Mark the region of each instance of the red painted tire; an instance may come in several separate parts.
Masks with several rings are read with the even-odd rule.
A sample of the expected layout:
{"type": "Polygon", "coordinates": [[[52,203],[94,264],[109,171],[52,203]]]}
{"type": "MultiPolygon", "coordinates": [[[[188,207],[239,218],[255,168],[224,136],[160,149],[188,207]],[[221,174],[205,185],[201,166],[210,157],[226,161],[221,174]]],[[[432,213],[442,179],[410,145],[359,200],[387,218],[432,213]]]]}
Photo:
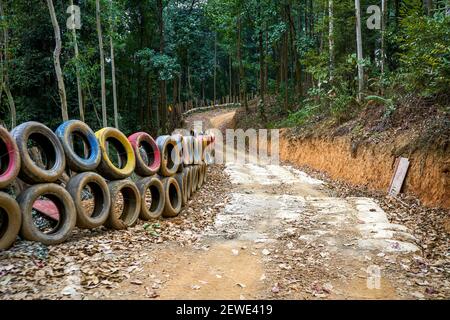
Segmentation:
{"type": "Polygon", "coordinates": [[[148,134],[144,132],[139,132],[127,137],[135,153],[136,161],[136,165],[135,172],[139,175],[144,177],[149,176],[156,174],[159,170],[161,165],[161,155],[158,147],[154,139],[148,134]],[[145,160],[142,153],[144,154],[148,161],[145,160]]]}
{"type": "Polygon", "coordinates": [[[13,181],[17,176],[20,170],[21,165],[21,161],[19,151],[16,142],[5,128],[0,126],[0,189],[6,187],[13,182],[13,181]]]}

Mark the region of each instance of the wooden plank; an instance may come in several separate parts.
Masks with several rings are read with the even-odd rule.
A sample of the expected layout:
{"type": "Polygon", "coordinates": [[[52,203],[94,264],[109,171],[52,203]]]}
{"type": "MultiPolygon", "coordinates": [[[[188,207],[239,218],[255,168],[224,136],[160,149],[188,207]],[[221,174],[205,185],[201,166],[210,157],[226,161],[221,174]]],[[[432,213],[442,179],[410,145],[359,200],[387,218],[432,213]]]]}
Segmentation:
{"type": "Polygon", "coordinates": [[[407,158],[399,157],[396,161],[393,178],[392,177],[391,183],[389,189],[389,195],[393,196],[397,196],[401,191],[407,172],[408,171],[410,162],[407,158]]]}

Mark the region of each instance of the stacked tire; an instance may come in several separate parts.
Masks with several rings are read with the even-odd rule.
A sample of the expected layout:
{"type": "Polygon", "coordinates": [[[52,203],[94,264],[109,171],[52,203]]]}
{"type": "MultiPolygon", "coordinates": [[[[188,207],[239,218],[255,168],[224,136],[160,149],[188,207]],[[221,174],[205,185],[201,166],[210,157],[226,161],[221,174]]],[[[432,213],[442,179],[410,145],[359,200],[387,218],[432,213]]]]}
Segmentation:
{"type": "Polygon", "coordinates": [[[185,199],[183,196],[186,192],[186,178],[183,178],[184,174],[184,169],[181,162],[183,153],[182,148],[183,137],[180,135],[165,135],[157,138],[156,143],[159,149],[161,156],[161,166],[159,171],[159,175],[162,184],[165,197],[165,203],[162,215],[164,217],[176,217],[181,211],[185,199]]]}
{"type": "Polygon", "coordinates": [[[21,228],[22,218],[19,205],[15,199],[5,191],[14,181],[19,173],[21,161],[19,151],[16,142],[7,130],[0,126],[0,250],[9,248],[15,241],[21,228]]]}
{"type": "Polygon", "coordinates": [[[98,140],[101,154],[101,159],[96,171],[107,180],[107,188],[110,194],[110,202],[109,213],[105,222],[107,228],[118,230],[122,230],[135,225],[138,220],[140,212],[141,196],[135,183],[130,178],[134,172],[136,167],[136,159],[134,150],[129,140],[122,132],[115,128],[107,127],[96,132],[95,135],[98,140]]]}
{"type": "Polygon", "coordinates": [[[139,132],[127,137],[135,154],[136,162],[136,168],[135,172],[138,178],[136,184],[141,198],[139,206],[139,218],[142,220],[147,221],[158,218],[162,215],[164,209],[166,198],[162,182],[158,175],[161,167],[162,158],[157,143],[150,135],[144,132],[139,132]]]}
{"type": "Polygon", "coordinates": [[[62,177],[66,167],[66,159],[63,146],[54,132],[43,124],[31,121],[22,124],[11,130],[11,135],[17,145],[21,160],[21,166],[18,176],[26,187],[18,190],[17,200],[21,213],[21,220],[20,234],[23,239],[41,242],[48,245],[61,243],[69,237],[76,224],[77,217],[74,203],[70,195],[65,188],[57,184],[62,177]],[[50,217],[39,216],[38,205],[53,209],[54,215],[50,217]]]}
{"type": "Polygon", "coordinates": [[[206,167],[209,160],[203,151],[213,140],[210,136],[197,132],[185,135],[176,134],[157,137],[156,141],[146,132],[139,132],[127,137],[117,129],[108,127],[95,132],[82,121],[72,120],[61,124],[55,132],[43,124],[31,121],[19,125],[10,132],[0,126],[0,250],[9,248],[20,235],[24,240],[37,241],[49,245],[61,243],[69,238],[74,228],[93,229],[102,226],[112,229],[121,230],[135,225],[139,219],[147,221],[161,217],[176,217],[194,193],[201,188],[206,179],[206,167]]]}

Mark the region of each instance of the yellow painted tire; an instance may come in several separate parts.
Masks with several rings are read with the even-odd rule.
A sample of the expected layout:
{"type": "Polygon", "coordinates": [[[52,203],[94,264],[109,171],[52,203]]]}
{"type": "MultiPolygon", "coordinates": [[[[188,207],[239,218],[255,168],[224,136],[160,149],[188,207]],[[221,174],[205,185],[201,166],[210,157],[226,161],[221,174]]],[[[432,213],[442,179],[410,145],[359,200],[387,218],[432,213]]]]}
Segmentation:
{"type": "Polygon", "coordinates": [[[135,154],[129,141],[124,134],[115,128],[108,127],[100,130],[95,133],[96,136],[99,141],[102,158],[97,170],[104,178],[111,180],[119,180],[127,178],[134,172],[136,164],[135,154]],[[111,143],[117,150],[119,154],[119,161],[122,165],[119,167],[113,164],[107,152],[107,142],[111,143]]]}

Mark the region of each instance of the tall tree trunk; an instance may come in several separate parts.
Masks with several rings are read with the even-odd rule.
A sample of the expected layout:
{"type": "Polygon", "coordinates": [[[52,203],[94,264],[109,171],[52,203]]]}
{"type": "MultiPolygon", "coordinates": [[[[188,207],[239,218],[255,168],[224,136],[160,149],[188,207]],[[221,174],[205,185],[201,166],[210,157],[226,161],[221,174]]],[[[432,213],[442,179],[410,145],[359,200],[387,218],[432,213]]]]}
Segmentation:
{"type": "MultiPolygon", "coordinates": [[[[142,129],[145,125],[145,120],[144,116],[145,112],[144,101],[144,95],[143,93],[144,89],[142,85],[145,74],[143,68],[141,68],[140,64],[136,64],[137,72],[137,107],[136,109],[137,117],[139,120],[139,124],[142,129]]],[[[145,49],[145,36],[146,18],[145,11],[143,2],[139,2],[138,9],[138,20],[139,40],[138,44],[140,49],[145,49]]]]}
{"type": "MultiPolygon", "coordinates": [[[[259,78],[260,86],[260,94],[262,102],[262,104],[261,108],[264,108],[265,100],[265,79],[264,75],[265,69],[264,63],[265,65],[265,56],[263,38],[263,34],[262,27],[259,32],[259,71],[260,75],[259,73],[260,80],[259,78]]],[[[263,113],[263,109],[261,112],[263,113]]]]}
{"type": "MultiPolygon", "coordinates": [[[[264,65],[264,92],[267,93],[268,91],[268,64],[265,60],[264,65]]],[[[266,22],[265,31],[265,47],[264,49],[265,53],[265,57],[267,57],[268,53],[268,46],[269,42],[268,35],[267,23],[266,22]]]]}
{"type": "Polygon", "coordinates": [[[178,101],[179,103],[183,102],[181,100],[182,82],[182,76],[181,72],[178,76],[178,101]]]}
{"type": "Polygon", "coordinates": [[[117,92],[116,79],[115,63],[114,44],[113,38],[114,30],[114,21],[115,17],[113,15],[113,0],[110,0],[111,21],[110,26],[111,30],[110,31],[110,47],[111,69],[112,77],[113,99],[113,104],[114,120],[115,128],[119,130],[118,115],[117,92]]]}
{"type": "MultiPolygon", "coordinates": [[[[1,43],[3,48],[0,47],[0,64],[2,68],[0,76],[1,77],[0,86],[0,103],[1,99],[2,91],[4,90],[6,94],[10,111],[11,121],[11,130],[15,127],[17,123],[16,116],[16,109],[14,100],[11,92],[9,86],[9,38],[8,25],[3,23],[3,30],[2,34],[3,38],[1,43]]],[[[0,16],[5,17],[5,12],[4,5],[2,0],[0,0],[0,16]]]]}
{"type": "Polygon", "coordinates": [[[101,95],[102,117],[102,123],[103,127],[107,127],[107,120],[106,99],[106,91],[105,68],[105,64],[103,44],[103,40],[101,24],[101,20],[100,13],[101,15],[100,4],[100,0],[96,0],[96,26],[98,38],[99,48],[100,59],[101,73],[101,95]]]}
{"type": "Polygon", "coordinates": [[[245,111],[248,112],[248,105],[246,93],[246,83],[245,79],[244,68],[242,59],[241,44],[242,43],[241,38],[241,21],[240,12],[237,20],[238,28],[237,33],[238,31],[237,42],[237,58],[239,62],[239,82],[240,88],[239,90],[241,103],[243,99],[245,111]]]}
{"type": "Polygon", "coordinates": [[[63,122],[69,120],[67,102],[66,92],[65,88],[63,75],[61,67],[60,58],[62,47],[61,34],[54,7],[52,0],[47,0],[47,3],[54,31],[55,41],[55,48],[53,56],[54,58],[54,64],[57,80],[59,94],[61,102],[61,106],[63,122]]]}
{"type": "Polygon", "coordinates": [[[152,124],[153,119],[152,100],[152,80],[151,75],[149,72],[147,75],[146,89],[147,97],[147,106],[146,110],[147,116],[147,125],[149,128],[153,128],[153,122],[152,124]]]}
{"type": "Polygon", "coordinates": [[[214,47],[214,106],[217,102],[217,90],[216,86],[217,80],[217,32],[215,32],[214,47]]]}
{"type": "Polygon", "coordinates": [[[115,65],[114,48],[113,39],[111,35],[110,40],[110,45],[111,65],[112,80],[113,96],[113,100],[114,120],[115,128],[119,129],[118,116],[118,108],[117,97],[116,76],[115,65]]]}
{"type": "Polygon", "coordinates": [[[430,16],[432,15],[433,5],[433,1],[431,0],[426,0],[426,7],[427,15],[430,16]]]}
{"type": "MultiPolygon", "coordinates": [[[[159,80],[159,91],[160,97],[159,101],[160,121],[160,127],[163,132],[167,132],[167,105],[166,82],[163,80],[159,80]]],[[[158,12],[159,26],[160,46],[159,51],[160,49],[160,54],[163,54],[165,49],[164,29],[163,10],[163,5],[162,0],[157,0],[158,12]]]]}
{"type": "Polygon", "coordinates": [[[178,99],[178,78],[176,77],[175,76],[172,80],[172,96],[173,104],[175,105],[179,103],[178,99]]]}
{"type": "MultiPolygon", "coordinates": [[[[72,35],[74,46],[75,63],[76,75],[77,88],[78,102],[79,112],[80,116],[80,120],[84,122],[85,121],[84,110],[84,104],[81,80],[79,61],[79,52],[77,40],[77,35],[76,33],[75,22],[72,27],[72,35]]],[[[73,0],[71,0],[70,3],[73,8],[73,4],[74,6],[73,0]]]]}
{"type": "Polygon", "coordinates": [[[233,95],[232,84],[232,58],[230,53],[229,58],[229,95],[230,99],[231,99],[233,95]]]}
{"type": "Polygon", "coordinates": [[[382,0],[382,5],[381,12],[382,10],[381,23],[381,48],[380,52],[381,56],[381,74],[384,79],[385,69],[385,39],[386,27],[386,23],[387,15],[386,17],[387,7],[387,0],[382,0]]]}
{"type": "Polygon", "coordinates": [[[286,111],[289,109],[288,92],[289,88],[288,69],[288,34],[286,31],[283,37],[283,46],[282,67],[282,80],[284,83],[284,108],[286,111]]]}
{"type": "Polygon", "coordinates": [[[361,101],[362,97],[362,92],[364,88],[364,74],[362,62],[363,58],[362,44],[361,27],[361,17],[360,0],[355,0],[356,25],[356,36],[357,48],[358,70],[358,101],[361,101]]]}
{"type": "Polygon", "coordinates": [[[300,61],[298,57],[297,49],[295,45],[295,41],[297,37],[297,32],[294,21],[291,11],[292,11],[292,6],[291,1],[288,1],[286,8],[286,13],[290,28],[289,27],[290,33],[290,45],[295,68],[295,90],[296,94],[300,96],[302,95],[301,72],[301,66],[300,61]]]}
{"type": "MultiPolygon", "coordinates": [[[[329,0],[328,2],[328,6],[329,28],[328,38],[329,42],[329,79],[330,83],[333,81],[334,77],[334,13],[333,0],[329,0]]],[[[386,0],[381,0],[384,1],[386,0]]]]}

